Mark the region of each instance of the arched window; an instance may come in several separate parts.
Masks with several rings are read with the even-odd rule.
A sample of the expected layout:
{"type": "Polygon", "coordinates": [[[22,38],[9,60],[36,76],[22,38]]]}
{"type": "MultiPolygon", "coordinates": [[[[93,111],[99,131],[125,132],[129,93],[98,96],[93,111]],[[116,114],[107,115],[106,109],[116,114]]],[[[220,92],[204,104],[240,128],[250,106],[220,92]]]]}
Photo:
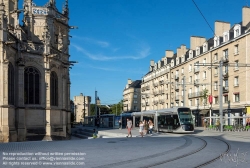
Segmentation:
{"type": "Polygon", "coordinates": [[[36,68],[32,67],[26,67],[24,70],[24,103],[27,104],[40,104],[40,73],[36,68]]]}
{"type": "Polygon", "coordinates": [[[58,78],[56,73],[55,72],[51,72],[50,79],[50,95],[51,105],[54,106],[58,106],[58,78]]]}
{"type": "Polygon", "coordinates": [[[12,64],[10,62],[8,65],[8,104],[13,105],[14,105],[14,69],[12,64]]]}

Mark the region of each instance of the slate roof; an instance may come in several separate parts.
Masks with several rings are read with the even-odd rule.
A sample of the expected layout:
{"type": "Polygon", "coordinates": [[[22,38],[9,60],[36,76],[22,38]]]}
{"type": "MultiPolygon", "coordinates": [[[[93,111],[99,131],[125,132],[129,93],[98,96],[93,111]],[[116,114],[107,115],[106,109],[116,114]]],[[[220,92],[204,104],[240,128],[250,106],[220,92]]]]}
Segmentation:
{"type": "Polygon", "coordinates": [[[135,80],[137,81],[133,81],[129,86],[129,88],[141,88],[141,85],[142,81],[140,80],[135,80]]]}

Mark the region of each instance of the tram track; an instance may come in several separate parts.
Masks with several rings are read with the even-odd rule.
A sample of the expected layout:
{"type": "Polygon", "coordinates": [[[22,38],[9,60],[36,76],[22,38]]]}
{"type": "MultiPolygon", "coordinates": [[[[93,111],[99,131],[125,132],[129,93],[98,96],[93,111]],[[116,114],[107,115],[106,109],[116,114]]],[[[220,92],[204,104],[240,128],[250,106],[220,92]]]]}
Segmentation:
{"type": "Polygon", "coordinates": [[[199,148],[193,151],[179,156],[166,160],[159,162],[154,163],[149,165],[140,167],[141,168],[148,168],[157,166],[170,162],[180,159],[181,159],[183,158],[194,154],[197,153],[202,150],[207,146],[207,144],[206,140],[205,140],[201,138],[196,137],[194,138],[200,139],[203,143],[203,145],[199,148]]]}
{"type": "Polygon", "coordinates": [[[226,151],[215,158],[205,162],[195,167],[196,168],[200,168],[208,165],[216,161],[216,160],[220,159],[221,155],[227,154],[231,149],[231,147],[229,143],[221,139],[213,137],[215,139],[219,140],[223,142],[227,145],[227,147],[226,151]]]}
{"type": "Polygon", "coordinates": [[[146,160],[158,157],[164,155],[171,153],[171,152],[181,150],[191,145],[192,144],[192,140],[188,138],[184,137],[182,137],[185,141],[186,142],[182,145],[173,149],[166,151],[158,153],[155,154],[142,157],[128,160],[124,161],[117,162],[109,164],[99,166],[95,167],[91,167],[94,168],[108,168],[112,167],[119,166],[127,164],[130,164],[134,162],[139,162],[145,160],[146,160]]]}

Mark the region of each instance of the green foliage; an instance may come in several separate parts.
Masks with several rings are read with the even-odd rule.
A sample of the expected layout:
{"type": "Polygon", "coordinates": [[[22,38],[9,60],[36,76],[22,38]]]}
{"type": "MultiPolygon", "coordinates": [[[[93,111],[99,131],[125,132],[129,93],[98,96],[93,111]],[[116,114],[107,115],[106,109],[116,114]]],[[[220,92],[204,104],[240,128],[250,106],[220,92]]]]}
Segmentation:
{"type": "Polygon", "coordinates": [[[202,101],[204,106],[207,105],[207,100],[208,102],[207,98],[208,100],[208,90],[206,88],[202,90],[201,101],[201,103],[202,101]]]}
{"type": "Polygon", "coordinates": [[[122,101],[118,102],[117,104],[113,104],[111,107],[111,113],[114,114],[120,115],[122,111],[123,104],[122,101]]]}

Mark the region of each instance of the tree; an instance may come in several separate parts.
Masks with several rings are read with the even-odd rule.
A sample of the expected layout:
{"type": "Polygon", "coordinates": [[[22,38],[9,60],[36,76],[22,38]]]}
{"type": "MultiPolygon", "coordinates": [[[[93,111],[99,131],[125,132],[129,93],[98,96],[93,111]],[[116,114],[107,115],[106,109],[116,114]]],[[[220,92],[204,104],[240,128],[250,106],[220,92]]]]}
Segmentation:
{"type": "Polygon", "coordinates": [[[208,94],[208,90],[206,88],[202,90],[201,97],[201,102],[203,103],[204,107],[207,105],[208,94]]]}
{"type": "Polygon", "coordinates": [[[120,115],[122,111],[122,107],[123,105],[122,100],[116,104],[113,104],[111,107],[111,113],[116,115],[120,115]]]}

